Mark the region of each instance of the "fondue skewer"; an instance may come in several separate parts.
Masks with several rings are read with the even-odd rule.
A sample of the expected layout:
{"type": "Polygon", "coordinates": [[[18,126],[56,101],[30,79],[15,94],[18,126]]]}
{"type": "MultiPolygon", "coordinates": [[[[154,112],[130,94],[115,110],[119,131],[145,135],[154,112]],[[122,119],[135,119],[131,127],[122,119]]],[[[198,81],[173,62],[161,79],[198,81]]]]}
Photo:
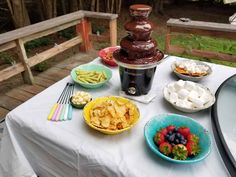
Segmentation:
{"type": "Polygon", "coordinates": [[[58,106],[61,99],[65,93],[66,90],[69,84],[70,83],[67,83],[62,92],[57,101],[53,106],[51,109],[51,110],[48,116],[48,120],[51,120],[58,106]]]}
{"type": "Polygon", "coordinates": [[[55,112],[55,113],[52,118],[52,121],[58,121],[59,120],[61,111],[63,107],[63,101],[65,98],[66,97],[67,97],[68,92],[70,88],[71,83],[69,83],[67,88],[64,94],[59,102],[58,106],[55,112]]]}

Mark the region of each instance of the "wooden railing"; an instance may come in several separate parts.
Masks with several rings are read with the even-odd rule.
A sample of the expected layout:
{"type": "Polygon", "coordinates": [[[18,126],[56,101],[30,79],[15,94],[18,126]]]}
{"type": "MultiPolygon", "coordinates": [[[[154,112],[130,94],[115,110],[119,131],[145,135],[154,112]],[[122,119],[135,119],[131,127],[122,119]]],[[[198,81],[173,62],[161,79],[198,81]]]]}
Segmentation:
{"type": "Polygon", "coordinates": [[[31,67],[56,55],[80,43],[80,49],[85,52],[89,51],[92,47],[91,39],[91,24],[89,20],[91,18],[93,18],[109,20],[110,40],[111,46],[115,46],[117,42],[117,22],[116,20],[118,16],[117,14],[102,13],[86,11],[78,11],[73,13],[72,13],[51,19],[38,23],[14,30],[6,33],[0,34],[0,52],[2,52],[16,47],[17,52],[20,62],[4,69],[0,71],[0,82],[20,73],[22,73],[23,78],[25,83],[33,84],[34,80],[31,70],[31,67]],[[37,54],[29,58],[27,57],[26,50],[24,44],[29,41],[51,34],[73,26],[76,26],[77,35],[73,38],[58,45],[56,45],[52,48],[37,54]]]}
{"type": "Polygon", "coordinates": [[[171,45],[171,36],[172,36],[176,35],[172,33],[183,33],[201,35],[205,36],[209,36],[217,38],[231,39],[235,40],[236,38],[236,25],[209,22],[195,21],[189,20],[191,21],[184,22],[178,19],[169,19],[167,22],[167,30],[166,39],[165,52],[169,54],[171,53],[178,54],[186,54],[194,56],[202,57],[212,59],[218,59],[232,62],[236,62],[236,55],[227,54],[218,52],[210,51],[195,49],[191,49],[182,47],[175,45],[171,45]]]}

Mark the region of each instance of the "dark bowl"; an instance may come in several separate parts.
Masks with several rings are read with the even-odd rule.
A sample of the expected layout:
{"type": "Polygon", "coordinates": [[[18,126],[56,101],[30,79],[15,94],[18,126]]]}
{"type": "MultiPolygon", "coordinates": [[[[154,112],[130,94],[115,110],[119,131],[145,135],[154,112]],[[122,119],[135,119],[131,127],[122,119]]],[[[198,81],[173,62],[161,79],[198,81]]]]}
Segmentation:
{"type": "Polygon", "coordinates": [[[90,101],[84,104],[74,104],[72,101],[72,97],[74,96],[71,96],[70,99],[70,104],[75,108],[79,109],[83,109],[85,105],[91,101],[92,99],[91,97],[90,101]]]}

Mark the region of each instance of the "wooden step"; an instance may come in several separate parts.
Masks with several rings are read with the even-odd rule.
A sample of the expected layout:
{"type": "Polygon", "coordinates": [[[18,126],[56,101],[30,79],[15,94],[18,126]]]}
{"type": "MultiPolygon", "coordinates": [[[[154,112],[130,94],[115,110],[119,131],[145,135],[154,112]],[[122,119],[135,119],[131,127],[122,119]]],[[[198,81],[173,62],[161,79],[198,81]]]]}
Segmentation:
{"type": "Polygon", "coordinates": [[[0,98],[0,107],[4,108],[8,110],[13,110],[13,109],[23,103],[21,102],[23,101],[20,101],[11,97],[5,95],[1,95],[0,98]]]}
{"type": "Polygon", "coordinates": [[[40,74],[39,75],[39,76],[50,80],[57,81],[61,80],[62,79],[70,74],[70,71],[69,70],[56,68],[54,67],[55,68],[51,68],[40,74]]]}
{"type": "Polygon", "coordinates": [[[36,76],[35,79],[35,84],[46,88],[55,83],[55,81],[41,77],[42,76],[36,76]]]}
{"type": "Polygon", "coordinates": [[[10,110],[8,110],[4,108],[0,107],[0,122],[3,120],[9,111],[10,110]]]}
{"type": "Polygon", "coordinates": [[[23,90],[17,89],[18,88],[14,89],[6,93],[7,96],[14,98],[20,101],[24,102],[33,97],[34,95],[34,94],[27,92],[23,90]]]}
{"type": "Polygon", "coordinates": [[[38,85],[34,85],[36,84],[32,85],[24,84],[23,86],[17,87],[21,90],[23,90],[27,92],[31,93],[35,95],[39,93],[45,89],[46,88],[38,85]]]}

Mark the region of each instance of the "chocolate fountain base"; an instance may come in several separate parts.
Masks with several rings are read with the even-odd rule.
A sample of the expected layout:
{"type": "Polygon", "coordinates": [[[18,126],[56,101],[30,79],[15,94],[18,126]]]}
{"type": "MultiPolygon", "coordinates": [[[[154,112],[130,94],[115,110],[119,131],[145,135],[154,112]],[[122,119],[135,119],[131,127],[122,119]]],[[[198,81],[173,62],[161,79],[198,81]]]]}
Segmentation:
{"type": "Polygon", "coordinates": [[[153,78],[155,74],[156,67],[151,68],[147,69],[131,69],[120,66],[119,65],[119,69],[121,84],[121,89],[128,95],[136,96],[145,95],[150,91],[152,84],[153,78]]]}

